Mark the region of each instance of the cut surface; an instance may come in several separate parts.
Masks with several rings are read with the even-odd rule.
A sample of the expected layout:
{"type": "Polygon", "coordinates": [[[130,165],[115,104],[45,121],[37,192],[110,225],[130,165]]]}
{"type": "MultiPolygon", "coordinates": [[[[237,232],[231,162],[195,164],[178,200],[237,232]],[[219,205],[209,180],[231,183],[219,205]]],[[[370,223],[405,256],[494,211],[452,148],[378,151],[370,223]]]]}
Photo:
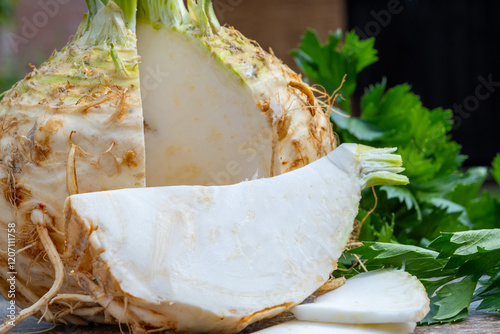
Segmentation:
{"type": "Polygon", "coordinates": [[[336,147],[336,142],[329,119],[329,113],[322,108],[312,92],[312,88],[303,82],[302,78],[273,55],[263,50],[257,43],[246,38],[233,28],[221,27],[214,16],[211,1],[189,1],[187,10],[181,0],[173,0],[168,2],[139,0],[138,51],[142,58],[140,68],[142,98],[144,107],[147,181],[147,186],[192,185],[224,185],[233,184],[249,179],[276,176],[302,167],[326,155],[336,147]]]}
{"type": "Polygon", "coordinates": [[[256,176],[267,177],[271,175],[273,137],[268,116],[258,107],[250,89],[241,78],[219,61],[215,57],[202,42],[188,34],[169,29],[155,29],[149,24],[138,24],[138,46],[142,59],[140,71],[141,75],[141,89],[146,127],[145,131],[147,162],[147,186],[231,184],[256,176]]]}
{"type": "Polygon", "coordinates": [[[347,280],[345,284],[337,289],[318,297],[313,303],[300,305],[291,310],[298,320],[340,323],[355,323],[360,324],[416,322],[420,321],[429,312],[429,301],[424,287],[417,278],[405,272],[391,269],[363,273],[347,280]]]}
{"type": "Polygon", "coordinates": [[[326,323],[299,321],[292,321],[290,322],[281,324],[256,332],[260,334],[330,334],[404,334],[413,333],[417,323],[405,323],[383,324],[353,325],[326,323]]]}

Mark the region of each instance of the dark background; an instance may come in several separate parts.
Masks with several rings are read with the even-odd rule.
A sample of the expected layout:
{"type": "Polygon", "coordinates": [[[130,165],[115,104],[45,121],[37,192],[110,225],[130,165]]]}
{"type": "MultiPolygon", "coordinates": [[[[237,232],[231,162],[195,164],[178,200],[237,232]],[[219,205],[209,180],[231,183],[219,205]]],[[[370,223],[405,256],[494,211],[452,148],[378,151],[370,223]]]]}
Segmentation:
{"type": "Polygon", "coordinates": [[[391,1],[371,0],[349,0],[347,4],[348,28],[360,31],[368,36],[376,37],[375,47],[379,52],[379,62],[369,67],[360,75],[358,95],[370,84],[380,81],[385,75],[389,87],[406,82],[412,86],[415,93],[421,96],[424,106],[430,108],[441,107],[454,110],[456,124],[451,136],[463,146],[463,153],[470,156],[464,165],[490,165],[496,153],[500,152],[500,57],[498,44],[500,40],[500,1],[477,1],[457,0],[453,1],[415,0],[392,1],[393,15],[389,10],[391,1]],[[481,77],[487,81],[491,80],[498,83],[491,93],[485,87],[478,88],[482,83],[481,77]],[[476,97],[476,88],[480,94],[476,97]]]}

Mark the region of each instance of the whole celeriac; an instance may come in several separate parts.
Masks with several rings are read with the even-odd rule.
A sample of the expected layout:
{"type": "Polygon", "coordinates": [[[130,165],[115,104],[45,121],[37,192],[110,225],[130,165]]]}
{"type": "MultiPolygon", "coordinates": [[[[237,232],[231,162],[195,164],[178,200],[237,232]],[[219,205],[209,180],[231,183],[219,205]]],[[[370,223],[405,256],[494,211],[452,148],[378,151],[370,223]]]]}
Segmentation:
{"type": "Polygon", "coordinates": [[[166,21],[141,23],[144,45],[138,57],[135,32],[137,3],[133,1],[88,0],[89,10],[72,42],[8,91],[0,103],[1,138],[0,143],[0,178],[3,195],[0,199],[1,226],[0,281],[1,292],[6,298],[9,287],[4,279],[9,278],[7,224],[16,223],[16,305],[23,307],[36,304],[16,320],[32,314],[43,315],[45,320],[82,323],[86,321],[113,322],[104,312],[93,314],[87,311],[97,305],[87,296],[76,295],[81,290],[73,279],[64,273],[62,254],[65,240],[63,206],[65,198],[72,194],[114,189],[177,184],[229,184],[250,178],[276,175],[305,165],[333,150],[335,142],[329,121],[301,79],[277,59],[231,29],[212,27],[216,18],[205,21],[207,2],[190,2],[189,12],[180,1],[142,3],[141,7],[166,21]],[[156,40],[160,48],[169,48],[170,56],[151,47],[156,33],[165,34],[163,39],[156,40]],[[170,20],[182,12],[182,30],[170,20]],[[225,43],[239,44],[230,53],[224,49],[225,43]],[[68,304],[78,303],[82,309],[69,312],[68,304]],[[42,310],[57,292],[64,294],[42,310]]]}

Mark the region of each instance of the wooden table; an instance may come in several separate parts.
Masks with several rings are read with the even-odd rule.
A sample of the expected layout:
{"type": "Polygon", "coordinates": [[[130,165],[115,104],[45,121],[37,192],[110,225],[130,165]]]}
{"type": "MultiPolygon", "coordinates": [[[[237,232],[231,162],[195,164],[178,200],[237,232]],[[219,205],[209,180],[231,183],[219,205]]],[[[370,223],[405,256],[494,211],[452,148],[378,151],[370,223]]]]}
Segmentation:
{"type": "MultiPolygon", "coordinates": [[[[495,334],[500,333],[500,315],[496,313],[489,313],[482,311],[477,311],[473,310],[470,315],[466,320],[451,324],[416,327],[415,333],[422,334],[439,334],[443,333],[462,334],[495,334]]],[[[43,322],[37,324],[37,319],[31,318],[16,326],[10,333],[31,333],[43,331],[47,334],[121,334],[119,326],[98,326],[80,327],[72,325],[65,326],[61,325],[54,327],[54,325],[43,322]]],[[[266,324],[258,324],[259,326],[253,326],[247,330],[241,334],[248,334],[253,333],[257,330],[266,327],[266,324]]],[[[5,311],[6,303],[2,298],[0,301],[0,309],[5,311]]],[[[124,333],[128,333],[127,327],[123,326],[124,333]]]]}

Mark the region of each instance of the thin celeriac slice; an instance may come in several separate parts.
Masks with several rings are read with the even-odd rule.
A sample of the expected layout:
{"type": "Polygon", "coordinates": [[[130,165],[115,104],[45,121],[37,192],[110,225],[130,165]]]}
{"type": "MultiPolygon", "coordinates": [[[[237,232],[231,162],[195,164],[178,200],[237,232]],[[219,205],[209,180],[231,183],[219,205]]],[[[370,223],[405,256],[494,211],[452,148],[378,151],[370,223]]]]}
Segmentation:
{"type": "Polygon", "coordinates": [[[119,321],[130,325],[136,334],[152,328],[195,333],[236,333],[255,321],[276,315],[300,303],[327,281],[348,241],[358,209],[361,189],[378,184],[405,184],[406,177],[394,174],[402,170],[400,157],[391,153],[393,149],[377,149],[355,144],[343,144],[327,156],[302,168],[276,177],[247,181],[227,186],[177,186],[122,190],[75,195],[66,201],[67,241],[66,262],[80,285],[119,321]]]}
{"type": "Polygon", "coordinates": [[[403,271],[394,269],[385,269],[359,274],[347,280],[344,285],[319,297],[312,303],[300,305],[291,310],[297,319],[307,321],[362,324],[385,323],[417,322],[424,318],[429,311],[429,301],[425,288],[417,278],[403,271]]]}
{"type": "Polygon", "coordinates": [[[327,323],[300,321],[291,321],[286,323],[281,324],[256,332],[260,334],[330,334],[406,334],[413,333],[417,323],[402,323],[380,324],[354,325],[327,323]]]}

